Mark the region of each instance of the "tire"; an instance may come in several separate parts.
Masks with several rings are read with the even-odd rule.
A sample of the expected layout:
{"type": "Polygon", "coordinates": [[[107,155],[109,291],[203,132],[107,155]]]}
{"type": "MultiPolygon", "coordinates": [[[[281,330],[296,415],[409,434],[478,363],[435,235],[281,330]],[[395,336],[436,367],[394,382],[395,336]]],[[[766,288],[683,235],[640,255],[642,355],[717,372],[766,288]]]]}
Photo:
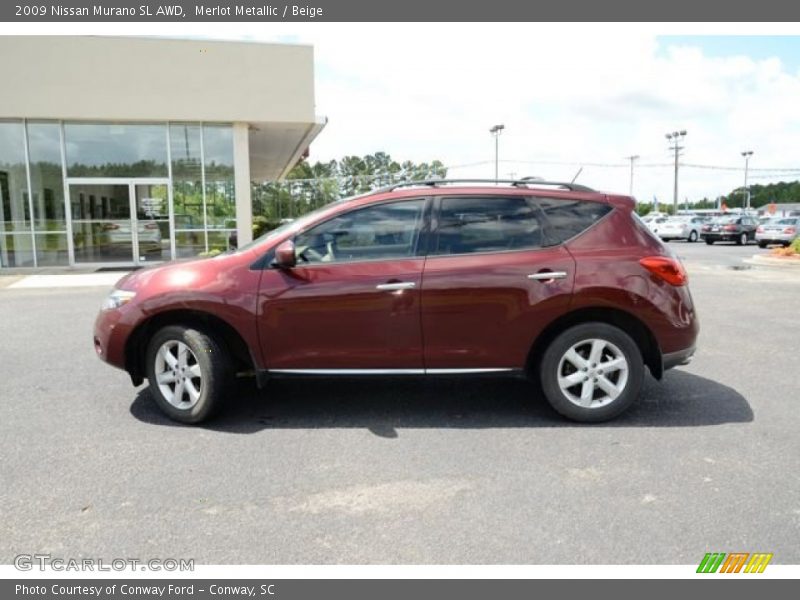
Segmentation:
{"type": "Polygon", "coordinates": [[[705,239],[705,243],[708,245],[713,245],[714,243],[714,241],[710,239],[705,239]]]}
{"type": "Polygon", "coordinates": [[[692,230],[689,235],[688,240],[688,242],[693,243],[694,243],[698,241],[698,235],[697,231],[692,230]]]}
{"type": "Polygon", "coordinates": [[[738,245],[747,245],[748,241],[748,238],[747,233],[741,233],[739,237],[737,238],[736,243],[738,245]]]}
{"type": "Polygon", "coordinates": [[[539,367],[539,374],[542,390],[551,406],[559,413],[569,419],[580,422],[600,422],[610,420],[628,409],[639,398],[644,376],[644,365],[640,349],[631,337],[621,329],[602,322],[589,322],[572,327],[559,334],[550,344],[543,354],[539,367]],[[604,371],[595,365],[607,364],[620,358],[624,360],[624,368],[604,371]],[[612,397],[602,383],[598,386],[594,381],[602,381],[619,389],[618,395],[612,397]],[[564,390],[559,382],[561,376],[578,381],[564,390]],[[591,397],[586,401],[579,398],[587,389],[587,383],[591,388],[591,397]],[[591,362],[592,352],[600,349],[601,361],[591,362]],[[582,382],[580,374],[584,368],[586,373],[582,382]],[[592,382],[592,374],[599,376],[592,382]],[[578,359],[582,361],[579,366],[575,363],[578,359]]]}
{"type": "Polygon", "coordinates": [[[152,395],[160,409],[171,419],[184,423],[198,423],[211,417],[219,408],[230,377],[231,368],[228,355],[214,337],[191,327],[174,325],[165,327],[157,332],[148,343],[146,355],[146,371],[152,395]],[[164,383],[159,384],[157,373],[161,374],[164,383]],[[180,396],[176,398],[175,393],[181,383],[180,396]]]}
{"type": "Polygon", "coordinates": [[[769,245],[765,242],[758,242],[758,247],[762,249],[767,248],[767,245],[769,245]]]}

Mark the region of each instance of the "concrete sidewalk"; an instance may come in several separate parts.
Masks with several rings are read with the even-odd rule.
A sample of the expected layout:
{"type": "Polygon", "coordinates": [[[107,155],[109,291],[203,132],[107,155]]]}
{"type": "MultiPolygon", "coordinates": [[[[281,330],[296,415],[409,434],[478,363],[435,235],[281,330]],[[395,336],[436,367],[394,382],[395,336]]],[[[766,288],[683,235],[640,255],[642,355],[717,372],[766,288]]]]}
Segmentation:
{"type": "Polygon", "coordinates": [[[129,272],[125,271],[112,271],[110,272],[94,272],[86,273],[64,272],[57,274],[34,274],[30,275],[18,274],[0,276],[0,288],[15,289],[76,287],[110,287],[129,272]]]}

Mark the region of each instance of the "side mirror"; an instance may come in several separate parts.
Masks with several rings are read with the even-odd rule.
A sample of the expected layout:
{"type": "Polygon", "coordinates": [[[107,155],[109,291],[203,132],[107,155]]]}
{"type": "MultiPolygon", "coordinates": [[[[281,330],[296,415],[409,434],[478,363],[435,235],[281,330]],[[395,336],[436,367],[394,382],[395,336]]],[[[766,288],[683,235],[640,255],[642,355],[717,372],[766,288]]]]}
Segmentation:
{"type": "Polygon", "coordinates": [[[288,240],[278,245],[275,251],[275,256],[273,264],[280,268],[284,268],[289,269],[295,267],[297,262],[294,241],[288,240]]]}

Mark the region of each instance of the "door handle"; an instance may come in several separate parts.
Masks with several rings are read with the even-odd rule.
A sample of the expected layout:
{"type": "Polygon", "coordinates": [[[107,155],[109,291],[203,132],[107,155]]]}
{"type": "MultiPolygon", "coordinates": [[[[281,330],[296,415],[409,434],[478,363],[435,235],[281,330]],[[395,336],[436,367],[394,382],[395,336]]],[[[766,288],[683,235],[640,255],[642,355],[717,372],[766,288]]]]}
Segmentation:
{"type": "Polygon", "coordinates": [[[377,285],[376,288],[377,290],[386,291],[393,291],[410,289],[414,288],[416,284],[413,282],[393,282],[391,283],[386,283],[377,285]]]}
{"type": "Polygon", "coordinates": [[[528,279],[540,281],[547,281],[557,279],[563,279],[567,277],[567,273],[563,271],[545,271],[527,275],[528,279]]]}

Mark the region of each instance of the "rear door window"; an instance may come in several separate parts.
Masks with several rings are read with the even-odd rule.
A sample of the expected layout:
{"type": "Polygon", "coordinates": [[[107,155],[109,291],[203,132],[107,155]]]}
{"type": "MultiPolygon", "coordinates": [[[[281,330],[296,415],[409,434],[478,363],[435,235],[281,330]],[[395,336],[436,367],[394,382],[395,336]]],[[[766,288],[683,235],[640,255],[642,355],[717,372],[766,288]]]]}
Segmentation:
{"type": "Polygon", "coordinates": [[[441,201],[438,222],[438,230],[432,254],[447,255],[507,251],[540,248],[544,242],[541,213],[531,199],[520,196],[510,197],[444,197],[441,201]]]}
{"type": "Polygon", "coordinates": [[[597,202],[536,197],[533,200],[540,209],[544,217],[547,237],[546,245],[558,245],[580,234],[606,215],[613,209],[609,205],[597,202]]]}

